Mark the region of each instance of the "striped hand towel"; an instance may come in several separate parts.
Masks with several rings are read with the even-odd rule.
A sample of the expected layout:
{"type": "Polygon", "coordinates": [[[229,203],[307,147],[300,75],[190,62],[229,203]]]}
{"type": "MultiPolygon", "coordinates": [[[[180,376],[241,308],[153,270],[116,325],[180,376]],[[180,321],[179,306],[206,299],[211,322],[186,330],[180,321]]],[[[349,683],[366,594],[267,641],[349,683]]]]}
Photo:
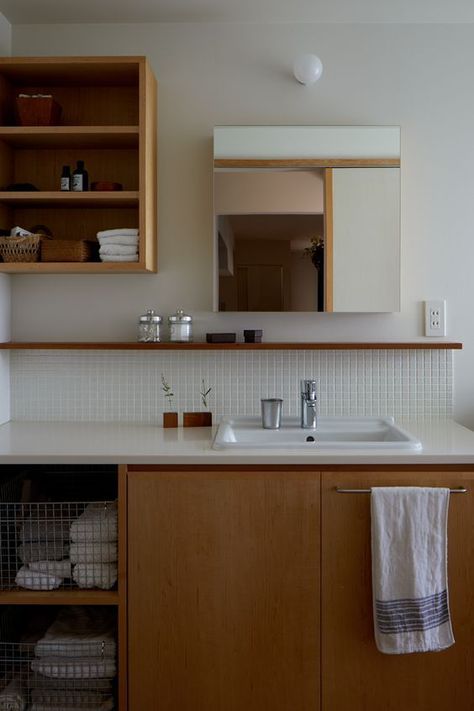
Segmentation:
{"type": "Polygon", "coordinates": [[[443,650],[454,644],[449,608],[447,577],[447,522],[449,499],[449,489],[441,488],[403,487],[378,487],[372,489],[371,502],[372,528],[372,574],[375,640],[379,651],[388,654],[400,654],[443,650]]]}

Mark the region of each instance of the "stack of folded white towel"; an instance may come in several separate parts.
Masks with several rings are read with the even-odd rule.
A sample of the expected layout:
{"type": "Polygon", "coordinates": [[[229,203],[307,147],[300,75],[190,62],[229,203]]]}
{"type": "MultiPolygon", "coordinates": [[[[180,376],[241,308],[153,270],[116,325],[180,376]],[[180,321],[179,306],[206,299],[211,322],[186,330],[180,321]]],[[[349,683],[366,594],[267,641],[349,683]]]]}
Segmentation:
{"type": "Polygon", "coordinates": [[[71,566],[67,556],[69,552],[69,521],[62,518],[49,517],[45,515],[24,520],[19,531],[18,538],[20,544],[17,549],[17,556],[24,565],[17,572],[15,580],[17,586],[33,590],[49,591],[60,587],[65,578],[71,578],[71,566]]]}
{"type": "Polygon", "coordinates": [[[70,606],[60,610],[55,620],[44,635],[36,644],[34,650],[35,657],[31,663],[31,669],[35,674],[31,682],[31,702],[30,711],[63,711],[67,709],[87,709],[91,711],[109,711],[114,708],[111,680],[116,676],[116,644],[114,630],[115,623],[113,613],[110,609],[102,608],[70,606]]]}
{"type": "Polygon", "coordinates": [[[111,589],[116,582],[118,573],[117,568],[118,551],[117,547],[118,529],[118,519],[117,504],[113,502],[106,505],[102,503],[89,504],[81,516],[72,523],[70,529],[70,559],[74,566],[72,576],[74,580],[80,588],[92,588],[111,589]]]}
{"type": "Polygon", "coordinates": [[[134,262],[138,261],[138,249],[139,233],[137,228],[119,228],[97,232],[97,238],[100,244],[99,254],[102,262],[134,262]]]}
{"type": "Polygon", "coordinates": [[[25,691],[19,678],[12,678],[0,693],[0,711],[25,711],[27,704],[25,691]]]}

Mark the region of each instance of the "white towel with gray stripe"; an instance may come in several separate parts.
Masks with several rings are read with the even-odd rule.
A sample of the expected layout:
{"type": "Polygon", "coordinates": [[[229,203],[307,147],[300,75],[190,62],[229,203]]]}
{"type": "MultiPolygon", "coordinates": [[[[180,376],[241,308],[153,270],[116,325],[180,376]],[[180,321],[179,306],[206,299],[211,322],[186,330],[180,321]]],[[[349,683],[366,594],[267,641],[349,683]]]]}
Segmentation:
{"type": "Polygon", "coordinates": [[[371,500],[372,530],[372,574],[375,640],[379,651],[388,654],[402,654],[418,652],[440,651],[449,647],[454,643],[449,607],[447,576],[447,524],[449,500],[449,489],[417,487],[378,487],[372,489],[371,500]]]}

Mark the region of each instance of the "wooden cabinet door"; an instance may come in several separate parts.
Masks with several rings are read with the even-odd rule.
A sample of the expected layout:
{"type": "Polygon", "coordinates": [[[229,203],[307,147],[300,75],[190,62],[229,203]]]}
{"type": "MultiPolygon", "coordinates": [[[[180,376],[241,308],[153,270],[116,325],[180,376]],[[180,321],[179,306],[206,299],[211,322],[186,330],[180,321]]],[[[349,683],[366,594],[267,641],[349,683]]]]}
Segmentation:
{"type": "Polygon", "coordinates": [[[472,711],[474,704],[474,473],[375,472],[329,473],[323,473],[322,496],[322,699],[322,711],[449,711],[472,711]],[[373,634],[370,537],[370,494],[338,494],[335,487],[353,488],[377,486],[414,485],[423,486],[466,486],[468,493],[451,495],[449,511],[448,549],[448,567],[451,613],[456,644],[443,652],[391,656],[380,653],[376,648],[373,634]]]}
{"type": "Polygon", "coordinates": [[[192,472],[139,471],[128,473],[129,529],[129,711],[318,711],[320,704],[320,601],[320,527],[319,516],[320,482],[318,473],[254,471],[192,472]]]}

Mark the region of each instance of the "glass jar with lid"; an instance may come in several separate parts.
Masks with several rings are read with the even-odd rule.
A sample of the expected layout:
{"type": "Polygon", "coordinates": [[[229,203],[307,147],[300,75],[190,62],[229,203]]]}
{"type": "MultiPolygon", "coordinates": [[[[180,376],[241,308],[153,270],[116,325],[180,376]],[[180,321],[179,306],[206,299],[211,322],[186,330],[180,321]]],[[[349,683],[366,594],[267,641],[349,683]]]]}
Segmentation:
{"type": "Polygon", "coordinates": [[[170,342],[192,342],[192,317],[185,314],[183,309],[178,309],[176,314],[169,316],[168,320],[170,332],[170,342]]]}
{"type": "Polygon", "coordinates": [[[140,316],[138,322],[138,342],[160,342],[161,338],[161,325],[163,320],[161,316],[156,313],[154,309],[148,309],[146,313],[140,316]]]}

